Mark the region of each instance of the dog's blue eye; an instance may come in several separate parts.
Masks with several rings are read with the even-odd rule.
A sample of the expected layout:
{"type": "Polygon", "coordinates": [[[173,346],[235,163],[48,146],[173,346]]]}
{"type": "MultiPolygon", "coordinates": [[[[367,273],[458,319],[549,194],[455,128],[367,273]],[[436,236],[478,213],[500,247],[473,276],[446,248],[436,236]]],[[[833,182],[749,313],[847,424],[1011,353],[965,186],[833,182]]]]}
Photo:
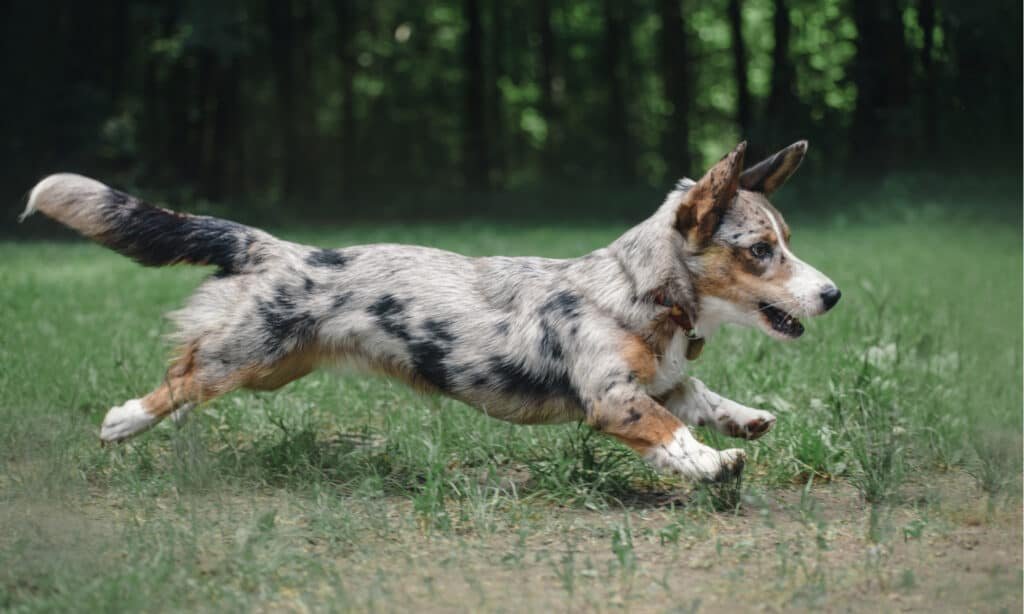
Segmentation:
{"type": "Polygon", "coordinates": [[[772,247],[767,243],[761,242],[753,245],[750,249],[751,252],[754,257],[760,259],[764,259],[769,258],[772,254],[772,247]]]}

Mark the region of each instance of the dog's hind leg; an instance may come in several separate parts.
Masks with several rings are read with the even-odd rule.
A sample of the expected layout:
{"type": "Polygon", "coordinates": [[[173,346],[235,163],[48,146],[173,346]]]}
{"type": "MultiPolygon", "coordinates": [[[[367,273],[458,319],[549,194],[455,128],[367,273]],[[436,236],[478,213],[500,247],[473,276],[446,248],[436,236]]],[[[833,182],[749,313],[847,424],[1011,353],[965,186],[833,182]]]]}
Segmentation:
{"type": "Polygon", "coordinates": [[[703,426],[711,426],[725,435],[752,440],[759,438],[773,427],[776,421],[775,416],[768,412],[748,407],[723,397],[708,389],[706,385],[698,379],[687,376],[668,396],[665,401],[665,406],[672,413],[688,423],[703,426]]]}
{"type": "Polygon", "coordinates": [[[697,441],[684,423],[653,399],[639,391],[623,391],[611,394],[592,404],[587,421],[592,427],[615,437],[633,449],[657,469],[678,474],[689,479],[704,481],[722,481],[740,475],[746,459],[745,452],[740,449],[716,450],[697,441]]]}
{"type": "Polygon", "coordinates": [[[142,398],[132,399],[119,406],[113,407],[106,413],[101,429],[100,438],[103,443],[113,443],[125,440],[148,429],[173,413],[179,412],[175,418],[179,420],[196,404],[217,395],[205,393],[192,382],[185,378],[173,378],[166,381],[160,386],[142,398]]]}
{"type": "Polygon", "coordinates": [[[195,345],[188,347],[172,364],[166,373],[164,382],[144,397],[130,400],[119,406],[115,406],[108,411],[101,426],[100,438],[103,443],[113,443],[125,440],[148,429],[170,415],[179,421],[195,405],[230,391],[239,386],[237,378],[211,378],[209,374],[202,373],[195,345]],[[209,381],[217,381],[216,386],[209,381]]]}
{"type": "Polygon", "coordinates": [[[103,422],[100,437],[105,444],[122,441],[146,430],[170,415],[174,421],[181,421],[190,410],[199,404],[241,387],[263,391],[274,390],[307,374],[314,369],[320,357],[319,353],[313,350],[295,351],[278,360],[254,366],[235,367],[219,364],[217,373],[204,372],[201,360],[194,349],[190,349],[169,369],[164,383],[144,397],[130,400],[109,410],[103,422]]]}
{"type": "Polygon", "coordinates": [[[177,363],[171,367],[163,384],[141,398],[130,400],[119,406],[113,407],[107,412],[101,427],[100,438],[103,443],[113,443],[123,441],[148,429],[172,414],[176,420],[181,420],[195,405],[234,389],[236,385],[211,386],[202,384],[190,357],[187,364],[177,363]]]}

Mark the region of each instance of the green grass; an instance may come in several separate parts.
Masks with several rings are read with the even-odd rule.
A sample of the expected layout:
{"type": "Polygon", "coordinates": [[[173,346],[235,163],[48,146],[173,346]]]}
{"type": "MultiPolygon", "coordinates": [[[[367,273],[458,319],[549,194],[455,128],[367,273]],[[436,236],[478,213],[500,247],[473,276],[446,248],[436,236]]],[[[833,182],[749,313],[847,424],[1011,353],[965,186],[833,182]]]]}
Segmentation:
{"type": "MultiPolygon", "coordinates": [[[[0,243],[0,548],[0,607],[24,610],[277,609],[394,610],[415,604],[462,610],[543,607],[602,610],[635,607],[692,610],[756,598],[807,608],[869,582],[942,600],[942,569],[930,568],[918,544],[977,525],[970,502],[985,501],[982,525],[1001,532],[1003,516],[1019,512],[1021,464],[1021,268],[1019,227],[951,222],[939,210],[875,224],[831,222],[810,228],[794,219],[794,250],[838,282],[845,297],[833,313],[809,323],[805,339],[782,345],[754,331],[726,330],[711,341],[692,371],[721,394],[777,413],[778,427],[760,441],[744,444],[750,459],[740,492],[698,489],[653,474],[625,448],[578,425],[518,427],[491,420],[452,400],[420,396],[387,379],[355,374],[316,373],[274,394],[235,393],[208,404],[180,429],[166,423],[127,445],[101,450],[95,436],[105,410],[154,387],[166,363],[163,313],[177,307],[207,271],[192,268],[146,269],[88,244],[0,243]],[[766,593],[730,592],[756,578],[768,578],[766,593]],[[686,579],[699,576],[707,582],[703,592],[688,591],[686,579]],[[772,545],[759,544],[763,533],[781,535],[772,545]]],[[[470,254],[575,256],[611,241],[622,227],[509,228],[481,225],[374,227],[280,235],[322,245],[393,241],[429,244],[470,254]]],[[[1020,544],[1007,569],[990,571],[964,603],[1019,604],[1020,544]]],[[[698,435],[718,448],[737,444],[702,430],[698,435]]]]}

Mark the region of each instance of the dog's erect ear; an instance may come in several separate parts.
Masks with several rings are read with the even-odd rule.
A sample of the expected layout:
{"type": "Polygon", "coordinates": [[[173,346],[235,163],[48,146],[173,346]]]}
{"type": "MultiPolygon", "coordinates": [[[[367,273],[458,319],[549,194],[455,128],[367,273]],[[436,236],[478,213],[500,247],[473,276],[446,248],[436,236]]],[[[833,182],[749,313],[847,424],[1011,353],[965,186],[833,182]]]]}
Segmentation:
{"type": "Polygon", "coordinates": [[[703,244],[710,240],[724,213],[733,202],[738,191],[746,146],[746,142],[740,142],[735,149],[720,160],[687,192],[677,211],[676,228],[692,243],[703,244]]]}
{"type": "Polygon", "coordinates": [[[775,191],[784,184],[800,165],[808,149],[808,144],[806,140],[801,140],[783,149],[770,157],[747,169],[740,176],[740,187],[749,191],[759,192],[768,195],[775,191]]]}

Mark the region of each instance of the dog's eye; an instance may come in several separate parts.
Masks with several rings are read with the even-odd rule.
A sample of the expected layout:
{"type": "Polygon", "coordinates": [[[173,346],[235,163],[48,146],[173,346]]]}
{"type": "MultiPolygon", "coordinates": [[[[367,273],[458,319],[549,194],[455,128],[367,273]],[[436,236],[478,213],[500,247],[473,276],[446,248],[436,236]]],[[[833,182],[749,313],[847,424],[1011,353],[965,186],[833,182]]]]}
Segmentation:
{"type": "Polygon", "coordinates": [[[750,251],[753,256],[758,259],[766,259],[772,256],[773,251],[770,244],[763,242],[759,242],[750,247],[750,251]]]}

